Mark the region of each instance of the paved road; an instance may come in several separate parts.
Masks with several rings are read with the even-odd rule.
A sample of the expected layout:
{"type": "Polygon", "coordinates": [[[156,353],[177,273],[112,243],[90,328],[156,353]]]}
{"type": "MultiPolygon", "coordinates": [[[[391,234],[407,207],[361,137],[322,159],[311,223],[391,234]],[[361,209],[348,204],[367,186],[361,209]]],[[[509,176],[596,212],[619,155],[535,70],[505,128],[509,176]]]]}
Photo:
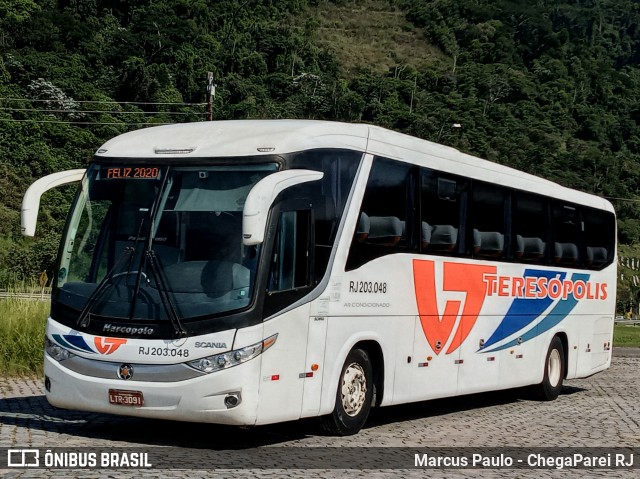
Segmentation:
{"type": "MultiPolygon", "coordinates": [[[[375,412],[368,426],[356,436],[345,438],[328,437],[320,433],[313,421],[303,421],[243,430],[229,427],[127,418],[53,409],[45,400],[40,380],[0,378],[0,447],[24,447],[89,446],[99,450],[106,447],[173,446],[195,448],[205,452],[243,448],[248,453],[268,447],[298,448],[303,447],[349,447],[355,458],[362,457],[362,448],[379,447],[499,447],[508,446],[528,448],[545,447],[640,447],[640,357],[614,357],[612,369],[587,379],[566,382],[562,394],[554,403],[531,401],[520,391],[490,393],[381,409],[375,412]]],[[[568,470],[523,470],[509,469],[473,470],[354,470],[318,469],[311,470],[208,470],[205,464],[200,470],[148,470],[134,476],[187,478],[202,477],[363,477],[444,477],[451,478],[474,477],[504,478],[543,477],[637,477],[640,471],[568,470]]],[[[41,470],[0,470],[7,478],[58,477],[64,472],[64,477],[133,477],[132,471],[54,471],[41,470]]]]}

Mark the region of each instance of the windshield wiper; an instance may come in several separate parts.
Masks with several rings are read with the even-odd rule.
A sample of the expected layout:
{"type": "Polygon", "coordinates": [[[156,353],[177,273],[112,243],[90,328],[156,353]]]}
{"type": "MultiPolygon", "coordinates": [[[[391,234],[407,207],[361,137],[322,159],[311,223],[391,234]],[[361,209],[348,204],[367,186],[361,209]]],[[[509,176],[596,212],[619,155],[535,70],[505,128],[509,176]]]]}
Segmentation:
{"type": "Polygon", "coordinates": [[[182,337],[188,335],[180,320],[173,302],[170,295],[166,276],[159,258],[155,254],[152,248],[156,222],[161,209],[161,204],[164,205],[163,198],[165,191],[168,195],[167,186],[169,179],[169,168],[167,167],[165,171],[163,179],[150,211],[149,217],[150,219],[146,239],[147,242],[144,253],[141,257],[134,291],[130,309],[130,320],[135,314],[136,307],[142,279],[142,272],[147,261],[156,279],[156,285],[162,304],[177,335],[182,337]]]}
{"type": "Polygon", "coordinates": [[[109,283],[118,267],[122,264],[127,256],[132,257],[136,247],[125,247],[125,248],[118,259],[107,273],[87,300],[77,320],[77,325],[84,328],[88,326],[90,322],[90,312],[93,306],[106,290],[109,283]]]}
{"type": "Polygon", "coordinates": [[[128,254],[129,258],[127,271],[130,271],[132,261],[134,257],[134,253],[137,248],[145,220],[143,217],[140,224],[133,246],[125,247],[120,256],[98,285],[96,289],[89,297],[78,318],[77,323],[80,327],[87,327],[90,322],[90,312],[94,305],[107,288],[106,288],[108,284],[113,277],[118,267],[123,261],[128,254]]]}
{"type": "Polygon", "coordinates": [[[172,300],[171,299],[168,288],[168,282],[161,263],[160,258],[156,256],[154,251],[151,248],[146,254],[151,269],[156,279],[156,284],[160,298],[164,307],[177,335],[183,337],[187,335],[187,332],[183,326],[179,318],[172,300]]]}

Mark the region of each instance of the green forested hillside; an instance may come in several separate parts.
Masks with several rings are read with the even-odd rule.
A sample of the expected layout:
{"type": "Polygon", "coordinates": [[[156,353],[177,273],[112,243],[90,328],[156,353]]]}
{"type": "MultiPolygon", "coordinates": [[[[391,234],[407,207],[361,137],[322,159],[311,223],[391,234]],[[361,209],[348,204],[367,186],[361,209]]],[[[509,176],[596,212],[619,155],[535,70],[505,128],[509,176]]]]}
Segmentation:
{"type": "Polygon", "coordinates": [[[370,122],[453,146],[488,159],[541,175],[566,185],[613,198],[619,214],[620,241],[631,245],[640,239],[640,4],[634,0],[335,0],[0,0],[0,287],[50,268],[71,191],[48,192],[36,241],[19,239],[19,205],[23,192],[34,177],[82,164],[105,139],[125,131],[155,123],[204,120],[206,73],[212,71],[217,88],[213,108],[214,119],[245,118],[310,118],[370,122]]]}

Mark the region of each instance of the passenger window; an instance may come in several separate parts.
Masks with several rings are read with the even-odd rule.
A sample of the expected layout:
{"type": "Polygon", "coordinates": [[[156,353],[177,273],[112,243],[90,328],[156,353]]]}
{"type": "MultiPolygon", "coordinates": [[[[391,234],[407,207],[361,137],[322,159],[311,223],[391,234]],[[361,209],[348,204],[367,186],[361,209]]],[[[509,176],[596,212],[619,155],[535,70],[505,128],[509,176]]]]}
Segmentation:
{"type": "Polygon", "coordinates": [[[474,181],[473,187],[470,216],[471,220],[471,234],[469,243],[467,247],[467,252],[471,251],[474,257],[499,259],[505,257],[507,252],[505,237],[506,231],[506,217],[508,202],[508,194],[505,189],[496,186],[474,181]]]}
{"type": "Polygon", "coordinates": [[[401,251],[406,251],[411,248],[412,220],[412,215],[415,191],[411,174],[412,165],[381,158],[375,158],[364,195],[362,206],[352,245],[347,262],[347,270],[354,269],[378,257],[401,251]]]}
{"type": "Polygon", "coordinates": [[[615,239],[613,233],[615,230],[614,220],[615,221],[614,215],[610,213],[589,208],[585,208],[582,213],[584,222],[585,266],[592,269],[600,269],[613,261],[613,254],[615,243],[615,239]]]}
{"type": "Polygon", "coordinates": [[[515,259],[519,261],[537,263],[544,263],[546,260],[546,248],[548,232],[548,208],[546,200],[542,197],[531,194],[518,192],[516,196],[516,203],[513,218],[514,240],[513,250],[515,259]]]}
{"type": "Polygon", "coordinates": [[[553,244],[552,253],[553,262],[558,265],[576,267],[580,264],[579,245],[580,238],[582,231],[582,224],[578,209],[570,205],[555,203],[552,209],[553,244]]]}
{"type": "Polygon", "coordinates": [[[420,235],[421,251],[436,254],[453,254],[462,252],[461,248],[464,243],[464,228],[463,219],[465,215],[466,202],[467,180],[438,172],[424,167],[421,171],[421,220],[420,235]]]}

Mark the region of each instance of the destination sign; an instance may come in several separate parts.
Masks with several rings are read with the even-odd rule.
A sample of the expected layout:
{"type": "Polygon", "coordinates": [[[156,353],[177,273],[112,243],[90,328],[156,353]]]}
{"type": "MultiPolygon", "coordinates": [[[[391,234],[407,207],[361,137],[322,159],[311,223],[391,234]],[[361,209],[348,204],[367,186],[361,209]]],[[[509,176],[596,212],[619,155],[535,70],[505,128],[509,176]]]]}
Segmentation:
{"type": "Polygon", "coordinates": [[[102,167],[100,174],[100,179],[159,179],[160,175],[160,169],[156,167],[131,167],[119,166],[117,167],[102,167]]]}

